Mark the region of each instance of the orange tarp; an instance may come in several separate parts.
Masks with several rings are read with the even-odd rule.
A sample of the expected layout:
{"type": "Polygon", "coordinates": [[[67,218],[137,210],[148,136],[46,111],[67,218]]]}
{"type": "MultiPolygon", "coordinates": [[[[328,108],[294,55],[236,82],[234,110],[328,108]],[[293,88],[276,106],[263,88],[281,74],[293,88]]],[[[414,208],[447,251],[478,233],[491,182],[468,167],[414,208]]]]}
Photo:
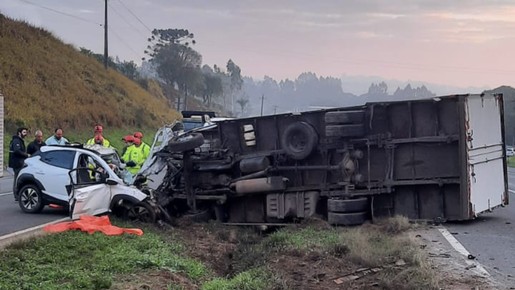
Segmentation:
{"type": "Polygon", "coordinates": [[[102,216],[98,217],[94,216],[82,215],[79,220],[48,225],[43,228],[44,231],[54,233],[58,232],[62,232],[70,230],[80,230],[92,234],[97,231],[109,236],[114,235],[122,235],[123,233],[134,234],[139,236],[143,235],[143,231],[140,229],[129,229],[117,227],[112,225],[110,221],[108,216],[102,216]]]}

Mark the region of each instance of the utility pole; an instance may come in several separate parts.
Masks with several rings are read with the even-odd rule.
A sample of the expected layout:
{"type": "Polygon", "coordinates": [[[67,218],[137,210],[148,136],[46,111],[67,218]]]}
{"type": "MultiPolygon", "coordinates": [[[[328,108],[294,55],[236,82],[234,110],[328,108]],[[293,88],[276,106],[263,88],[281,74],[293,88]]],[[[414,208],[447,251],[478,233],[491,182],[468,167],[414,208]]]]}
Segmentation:
{"type": "Polygon", "coordinates": [[[264,98],[264,94],[262,95],[261,104],[261,116],[263,116],[263,112],[264,98]]]}
{"type": "Polygon", "coordinates": [[[177,98],[177,111],[180,111],[181,102],[181,98],[179,95],[177,98]]]}
{"type": "Polygon", "coordinates": [[[105,14],[104,33],[104,66],[106,70],[108,67],[108,9],[108,0],[105,0],[105,14]]]}

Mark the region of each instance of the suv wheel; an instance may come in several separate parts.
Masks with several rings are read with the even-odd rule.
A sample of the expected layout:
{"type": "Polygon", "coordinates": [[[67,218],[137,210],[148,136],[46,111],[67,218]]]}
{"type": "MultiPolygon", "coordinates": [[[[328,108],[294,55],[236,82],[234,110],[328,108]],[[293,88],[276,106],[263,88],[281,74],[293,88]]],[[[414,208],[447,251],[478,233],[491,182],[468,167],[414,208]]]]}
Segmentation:
{"type": "Polygon", "coordinates": [[[27,213],[38,213],[43,209],[44,205],[40,189],[36,185],[30,184],[23,186],[19,192],[19,205],[22,210],[27,213]]]}
{"type": "Polygon", "coordinates": [[[138,203],[133,205],[128,209],[126,210],[125,214],[125,218],[131,221],[138,221],[146,223],[154,223],[156,220],[156,212],[154,208],[149,203],[145,202],[140,202],[138,203]]]}

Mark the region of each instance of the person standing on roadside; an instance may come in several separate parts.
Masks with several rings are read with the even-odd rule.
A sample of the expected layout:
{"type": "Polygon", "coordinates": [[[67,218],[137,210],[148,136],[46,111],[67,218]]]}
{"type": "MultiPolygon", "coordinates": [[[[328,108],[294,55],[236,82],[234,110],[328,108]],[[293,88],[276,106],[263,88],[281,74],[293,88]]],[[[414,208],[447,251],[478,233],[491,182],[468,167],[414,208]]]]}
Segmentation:
{"type": "Polygon", "coordinates": [[[14,173],[13,192],[15,201],[18,201],[18,197],[16,193],[16,181],[19,171],[22,169],[25,159],[30,156],[26,151],[26,148],[24,140],[28,133],[28,128],[19,128],[16,135],[13,136],[9,146],[9,167],[13,169],[14,173]]]}
{"type": "Polygon", "coordinates": [[[62,128],[56,128],[54,131],[54,135],[45,140],[46,145],[64,145],[69,143],[69,141],[64,137],[63,136],[63,132],[62,128]]]}
{"type": "Polygon", "coordinates": [[[35,139],[30,143],[29,144],[27,148],[27,153],[31,155],[32,155],[38,151],[39,151],[42,146],[46,145],[44,141],[43,140],[43,134],[41,130],[37,130],[35,133],[35,139]]]}

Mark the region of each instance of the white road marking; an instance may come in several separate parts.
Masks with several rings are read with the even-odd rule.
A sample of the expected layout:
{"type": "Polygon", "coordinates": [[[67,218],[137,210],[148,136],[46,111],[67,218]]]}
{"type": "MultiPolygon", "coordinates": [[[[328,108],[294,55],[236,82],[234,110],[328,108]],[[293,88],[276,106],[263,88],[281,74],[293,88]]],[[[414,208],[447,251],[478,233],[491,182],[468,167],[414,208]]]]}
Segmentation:
{"type": "Polygon", "coordinates": [[[12,192],[9,192],[5,193],[0,193],[0,196],[12,195],[14,193],[12,192]]]}
{"type": "Polygon", "coordinates": [[[514,194],[515,194],[515,191],[511,189],[508,189],[508,191],[514,194]]]}
{"type": "Polygon", "coordinates": [[[479,272],[487,277],[491,276],[490,275],[484,268],[480,263],[474,260],[468,259],[468,257],[470,254],[460,242],[444,227],[438,227],[438,229],[444,237],[451,245],[453,248],[461,254],[465,256],[465,262],[470,266],[472,266],[478,270],[479,272]]]}
{"type": "Polygon", "coordinates": [[[70,219],[71,218],[68,217],[64,218],[56,220],[40,225],[26,229],[9,234],[2,236],[0,236],[0,245],[3,240],[5,240],[18,236],[28,232],[39,230],[48,225],[66,221],[70,221],[70,219]]]}

